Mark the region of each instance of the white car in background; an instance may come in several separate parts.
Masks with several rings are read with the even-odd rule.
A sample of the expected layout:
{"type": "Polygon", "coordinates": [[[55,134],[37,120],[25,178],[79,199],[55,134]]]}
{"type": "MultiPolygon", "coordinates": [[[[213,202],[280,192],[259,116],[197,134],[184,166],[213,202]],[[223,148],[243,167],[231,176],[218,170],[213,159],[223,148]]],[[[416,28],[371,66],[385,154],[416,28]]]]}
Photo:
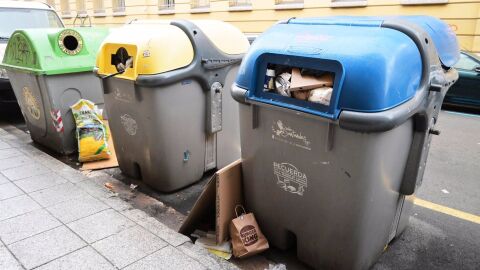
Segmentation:
{"type": "MultiPolygon", "coordinates": [[[[32,1],[22,1],[0,0],[0,63],[3,59],[5,50],[9,39],[13,32],[18,29],[35,28],[63,28],[64,24],[63,23],[53,8],[44,3],[32,1]]],[[[12,106],[18,106],[12,89],[5,70],[0,68],[0,109],[12,106]]]]}

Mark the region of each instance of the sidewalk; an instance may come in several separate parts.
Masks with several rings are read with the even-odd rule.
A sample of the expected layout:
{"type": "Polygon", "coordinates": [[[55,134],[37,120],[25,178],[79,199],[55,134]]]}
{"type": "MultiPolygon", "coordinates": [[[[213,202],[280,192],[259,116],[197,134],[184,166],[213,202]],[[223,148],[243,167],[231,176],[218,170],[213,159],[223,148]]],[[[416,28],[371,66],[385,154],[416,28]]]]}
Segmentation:
{"type": "Polygon", "coordinates": [[[0,126],[0,270],[19,269],[129,269],[237,269],[233,265],[210,254],[205,250],[192,244],[190,239],[178,233],[146,213],[134,207],[103,186],[106,181],[110,181],[116,185],[124,185],[106,175],[88,177],[34,147],[28,135],[10,126],[0,126]]]}

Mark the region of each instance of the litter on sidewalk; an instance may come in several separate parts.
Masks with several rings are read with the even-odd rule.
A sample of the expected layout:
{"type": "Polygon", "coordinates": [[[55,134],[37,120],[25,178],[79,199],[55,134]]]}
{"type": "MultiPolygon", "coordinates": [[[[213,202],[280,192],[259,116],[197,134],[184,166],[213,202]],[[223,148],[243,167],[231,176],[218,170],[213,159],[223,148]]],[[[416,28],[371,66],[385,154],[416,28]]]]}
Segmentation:
{"type": "Polygon", "coordinates": [[[76,136],[78,143],[79,161],[83,162],[107,159],[110,157],[110,152],[108,148],[107,137],[108,139],[107,129],[103,122],[103,119],[100,111],[98,110],[93,102],[83,99],[81,99],[71,107],[72,112],[76,125],[76,136]]]}
{"type": "Polygon", "coordinates": [[[208,249],[211,253],[228,260],[232,255],[232,245],[234,257],[244,258],[262,252],[268,248],[268,244],[253,216],[253,214],[239,211],[243,204],[241,165],[241,161],[238,160],[216,172],[205,187],[179,231],[182,234],[196,238],[195,243],[208,249]],[[232,237],[232,232],[236,235],[232,237]],[[234,252],[236,248],[239,252],[234,252]]]}

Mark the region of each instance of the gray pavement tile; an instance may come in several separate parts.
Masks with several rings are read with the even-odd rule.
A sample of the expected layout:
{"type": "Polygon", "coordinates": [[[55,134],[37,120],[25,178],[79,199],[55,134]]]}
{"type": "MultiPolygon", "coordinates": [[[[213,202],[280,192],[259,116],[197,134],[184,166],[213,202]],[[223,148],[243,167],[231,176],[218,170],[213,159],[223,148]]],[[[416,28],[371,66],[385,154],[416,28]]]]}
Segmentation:
{"type": "Polygon", "coordinates": [[[10,182],[8,183],[0,184],[0,201],[3,200],[14,197],[24,194],[24,192],[19,189],[16,185],[10,182]]]}
{"type": "Polygon", "coordinates": [[[62,224],[52,216],[44,209],[40,209],[12,218],[0,222],[0,237],[5,244],[10,244],[15,242],[29,237],[34,235],[59,226],[62,224]]]}
{"type": "Polygon", "coordinates": [[[36,235],[8,246],[11,251],[26,268],[30,269],[46,263],[83,247],[86,246],[86,243],[64,226],[62,226],[36,235]]]}
{"type": "Polygon", "coordinates": [[[197,270],[204,269],[208,269],[201,264],[190,257],[187,256],[182,252],[170,246],[167,246],[156,252],[140,260],[123,269],[130,270],[159,270],[182,269],[197,270]]]}
{"type": "Polygon", "coordinates": [[[9,144],[3,141],[0,141],[0,149],[5,149],[12,148],[9,144]]]}
{"type": "Polygon", "coordinates": [[[8,250],[4,245],[3,247],[0,243],[0,269],[5,270],[23,270],[23,268],[19,263],[8,250]]]}
{"type": "Polygon", "coordinates": [[[64,165],[63,168],[59,169],[55,171],[56,173],[62,176],[68,180],[72,183],[77,183],[89,179],[79,171],[72,168],[66,165],[64,165]]]}
{"type": "Polygon", "coordinates": [[[130,209],[133,209],[132,205],[118,197],[114,196],[107,198],[99,198],[100,200],[108,205],[112,208],[118,211],[122,211],[130,209]]]}
{"type": "Polygon", "coordinates": [[[139,226],[135,226],[119,233],[99,241],[91,245],[117,267],[122,268],[168,245],[167,243],[139,226]]]}
{"type": "Polygon", "coordinates": [[[41,208],[41,206],[26,195],[22,195],[20,196],[1,201],[0,202],[0,221],[30,212],[41,208]]]}
{"type": "Polygon", "coordinates": [[[1,171],[2,174],[11,180],[14,181],[33,176],[35,176],[51,172],[49,169],[37,163],[33,163],[33,164],[24,165],[19,167],[12,168],[1,171]]]}
{"type": "Polygon", "coordinates": [[[5,149],[0,149],[0,160],[6,159],[14,157],[23,155],[23,153],[18,150],[14,148],[7,148],[5,149]]]}
{"type": "Polygon", "coordinates": [[[115,269],[115,267],[99,254],[95,250],[89,246],[81,249],[64,256],[39,267],[35,270],[106,270],[115,269]]]}
{"type": "Polygon", "coordinates": [[[53,205],[59,203],[70,200],[77,199],[85,197],[89,195],[82,190],[71,183],[66,183],[62,184],[45,189],[31,193],[30,192],[30,196],[40,204],[45,207],[48,207],[53,205]]]}
{"type": "Polygon", "coordinates": [[[19,187],[24,191],[28,193],[36,191],[61,184],[68,182],[66,179],[52,172],[40,175],[30,177],[15,181],[15,185],[19,187]]]}
{"type": "Polygon", "coordinates": [[[48,207],[47,210],[54,216],[63,222],[68,223],[91,215],[110,208],[106,204],[90,196],[86,196],[78,199],[71,200],[67,201],[48,207]]]}
{"type": "Polygon", "coordinates": [[[30,158],[24,155],[20,155],[22,156],[19,156],[7,159],[1,160],[0,165],[0,171],[7,170],[5,169],[15,168],[34,163],[33,159],[30,158]]]}
{"type": "Polygon", "coordinates": [[[9,180],[9,179],[4,176],[0,173],[0,184],[3,184],[11,182],[9,180]]]}
{"type": "Polygon", "coordinates": [[[117,233],[128,228],[136,225],[136,224],[112,209],[109,209],[90,216],[86,217],[68,224],[66,225],[72,230],[79,235],[86,241],[89,243],[92,243],[99,240],[117,233]]]}
{"type": "Polygon", "coordinates": [[[75,184],[80,188],[96,198],[107,198],[112,197],[114,193],[108,190],[103,186],[101,186],[92,181],[92,179],[88,179],[77,183],[75,184]]]}
{"type": "Polygon", "coordinates": [[[184,253],[189,256],[196,260],[209,269],[240,269],[233,264],[226,261],[210,253],[204,248],[193,244],[188,242],[176,248],[184,253]]]}
{"type": "Polygon", "coordinates": [[[127,210],[122,212],[121,213],[146,229],[152,233],[156,235],[167,242],[171,245],[175,247],[191,241],[188,237],[177,232],[169,228],[169,227],[157,220],[153,217],[149,216],[144,212],[138,209],[127,210]]]}

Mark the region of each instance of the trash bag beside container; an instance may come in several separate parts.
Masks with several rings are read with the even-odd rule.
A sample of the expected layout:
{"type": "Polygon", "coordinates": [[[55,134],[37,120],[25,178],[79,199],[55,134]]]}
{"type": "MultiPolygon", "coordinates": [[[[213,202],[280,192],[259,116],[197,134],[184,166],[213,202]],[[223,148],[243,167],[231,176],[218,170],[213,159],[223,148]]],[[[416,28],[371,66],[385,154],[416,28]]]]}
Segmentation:
{"type": "Polygon", "coordinates": [[[90,100],[99,106],[103,106],[103,98],[100,81],[93,73],[97,51],[102,41],[110,31],[106,28],[80,28],[64,29],[56,28],[16,30],[9,40],[1,67],[6,69],[15,94],[31,136],[33,140],[57,152],[64,154],[69,154],[77,151],[77,143],[75,133],[75,123],[69,107],[82,98],[90,100]]]}
{"type": "Polygon", "coordinates": [[[184,187],[200,179],[205,171],[227,165],[240,157],[238,113],[238,105],[230,95],[230,87],[234,80],[241,60],[249,45],[248,41],[239,29],[221,21],[137,21],[115,30],[105,41],[97,59],[97,74],[103,78],[105,103],[114,142],[118,146],[117,155],[120,169],[128,176],[139,178],[158,191],[168,192],[184,187]],[[131,67],[124,69],[128,62],[131,67]]]}
{"type": "Polygon", "coordinates": [[[283,249],[296,246],[299,259],[317,269],[367,269],[373,264],[389,242],[403,231],[408,223],[414,191],[421,183],[431,138],[445,93],[458,77],[456,70],[450,67],[458,60],[458,45],[454,34],[446,24],[435,18],[418,17],[335,17],[288,20],[277,24],[258,37],[245,57],[231,94],[240,104],[243,187],[246,206],[256,215],[259,225],[272,246],[283,249]],[[303,70],[320,78],[322,73],[330,73],[334,79],[331,91],[323,88],[316,93],[317,103],[299,94],[283,95],[294,89],[271,89],[267,81],[295,69],[303,70]]]}

